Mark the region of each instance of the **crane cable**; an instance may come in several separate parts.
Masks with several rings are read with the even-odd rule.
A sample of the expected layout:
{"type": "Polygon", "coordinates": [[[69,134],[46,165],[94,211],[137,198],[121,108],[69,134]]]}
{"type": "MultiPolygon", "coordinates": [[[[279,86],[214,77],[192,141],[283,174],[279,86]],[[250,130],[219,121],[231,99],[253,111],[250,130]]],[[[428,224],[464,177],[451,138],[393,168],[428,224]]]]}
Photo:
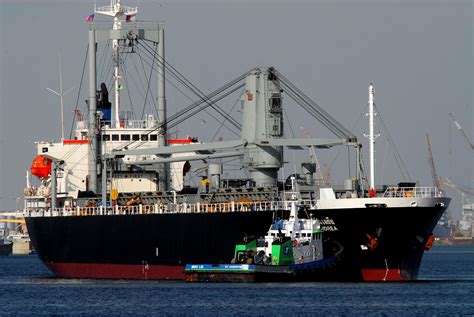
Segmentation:
{"type": "MultiPolygon", "coordinates": [[[[157,55],[158,57],[157,61],[161,67],[162,66],[184,86],[186,87],[192,92],[198,96],[204,102],[208,103],[208,106],[210,106],[224,118],[237,128],[240,129],[240,123],[231,117],[230,117],[209,100],[205,94],[201,91],[193,84],[183,75],[178,71],[174,67],[161,57],[162,56],[157,55]]],[[[138,42],[138,44],[143,46],[145,50],[146,50],[151,54],[152,49],[149,45],[146,40],[144,45],[142,42],[138,42]]]]}

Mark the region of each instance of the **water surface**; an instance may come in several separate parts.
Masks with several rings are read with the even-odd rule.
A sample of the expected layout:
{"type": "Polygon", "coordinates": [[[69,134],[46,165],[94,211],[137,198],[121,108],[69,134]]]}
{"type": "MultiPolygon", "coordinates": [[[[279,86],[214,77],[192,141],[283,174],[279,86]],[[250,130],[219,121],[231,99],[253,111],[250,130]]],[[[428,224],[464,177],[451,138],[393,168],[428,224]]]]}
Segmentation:
{"type": "Polygon", "coordinates": [[[419,276],[419,281],[407,283],[291,283],[239,284],[189,284],[184,282],[156,281],[62,279],[54,277],[42,264],[36,256],[22,256],[0,257],[0,315],[144,315],[297,315],[337,315],[396,316],[418,315],[431,316],[474,315],[474,247],[435,247],[424,256],[419,276]]]}

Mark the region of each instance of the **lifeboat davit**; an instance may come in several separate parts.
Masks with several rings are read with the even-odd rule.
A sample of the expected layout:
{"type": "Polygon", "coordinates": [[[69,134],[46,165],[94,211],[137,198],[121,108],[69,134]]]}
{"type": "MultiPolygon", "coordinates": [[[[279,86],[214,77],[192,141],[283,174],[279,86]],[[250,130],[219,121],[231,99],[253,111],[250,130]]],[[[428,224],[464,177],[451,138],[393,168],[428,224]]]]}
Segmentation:
{"type": "Polygon", "coordinates": [[[31,167],[31,173],[41,179],[48,177],[51,173],[51,166],[52,160],[46,157],[41,155],[37,155],[33,161],[31,167]]]}

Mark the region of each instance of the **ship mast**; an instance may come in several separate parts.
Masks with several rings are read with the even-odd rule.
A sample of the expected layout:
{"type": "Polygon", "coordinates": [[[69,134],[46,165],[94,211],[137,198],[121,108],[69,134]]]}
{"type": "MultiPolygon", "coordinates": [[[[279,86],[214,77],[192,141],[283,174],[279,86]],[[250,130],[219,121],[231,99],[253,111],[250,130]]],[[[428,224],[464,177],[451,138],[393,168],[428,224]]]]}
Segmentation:
{"type": "Polygon", "coordinates": [[[375,194],[375,152],[374,148],[376,135],[374,135],[374,115],[375,117],[374,108],[374,87],[372,83],[371,83],[368,90],[369,102],[368,100],[369,106],[369,133],[368,137],[369,141],[370,166],[370,173],[369,177],[370,177],[369,181],[370,181],[369,187],[370,189],[369,193],[372,198],[375,194]]]}
{"type": "MultiPolygon", "coordinates": [[[[138,13],[138,8],[127,7],[121,5],[120,0],[111,0],[110,5],[101,7],[94,9],[95,13],[113,17],[114,22],[113,25],[113,30],[122,30],[122,16],[130,17],[134,16],[138,13]]],[[[119,39],[113,39],[113,45],[112,45],[114,61],[115,62],[114,73],[115,99],[112,123],[112,127],[116,128],[120,128],[120,92],[121,88],[120,81],[121,77],[120,72],[120,62],[119,39]]]]}

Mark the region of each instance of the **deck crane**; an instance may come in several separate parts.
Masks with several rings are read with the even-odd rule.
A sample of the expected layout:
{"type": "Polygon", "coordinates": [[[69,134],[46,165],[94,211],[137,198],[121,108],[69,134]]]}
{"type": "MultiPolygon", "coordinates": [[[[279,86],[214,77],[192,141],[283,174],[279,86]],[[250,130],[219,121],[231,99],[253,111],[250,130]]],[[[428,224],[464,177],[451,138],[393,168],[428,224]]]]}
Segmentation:
{"type": "MultiPolygon", "coordinates": [[[[311,162],[315,164],[316,166],[316,176],[315,174],[317,184],[321,185],[328,182],[328,179],[325,179],[322,173],[320,165],[315,152],[314,146],[310,146],[309,148],[309,152],[311,160],[311,162]]],[[[303,134],[306,138],[310,138],[309,131],[307,128],[301,127],[301,130],[303,134]]]]}
{"type": "Polygon", "coordinates": [[[452,114],[453,113],[449,113],[450,118],[452,119],[457,128],[460,132],[468,144],[470,145],[472,151],[473,149],[474,151],[474,145],[470,140],[466,133],[462,128],[461,126],[456,120],[452,114]]]}

